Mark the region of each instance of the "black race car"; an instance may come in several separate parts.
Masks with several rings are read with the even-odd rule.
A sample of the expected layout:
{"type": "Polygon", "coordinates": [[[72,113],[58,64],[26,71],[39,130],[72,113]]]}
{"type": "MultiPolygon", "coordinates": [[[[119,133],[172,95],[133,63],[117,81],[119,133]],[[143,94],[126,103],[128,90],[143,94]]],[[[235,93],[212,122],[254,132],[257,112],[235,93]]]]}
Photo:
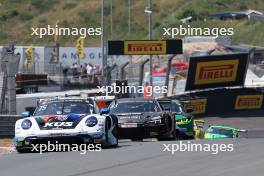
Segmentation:
{"type": "Polygon", "coordinates": [[[116,115],[118,118],[118,123],[119,131],[118,129],[119,138],[124,138],[134,140],[141,140],[144,138],[148,138],[155,137],[160,140],[169,139],[176,139],[175,119],[171,112],[167,111],[163,111],[160,105],[157,100],[153,99],[133,98],[126,98],[122,99],[119,99],[112,102],[109,107],[111,113],[116,115]]]}

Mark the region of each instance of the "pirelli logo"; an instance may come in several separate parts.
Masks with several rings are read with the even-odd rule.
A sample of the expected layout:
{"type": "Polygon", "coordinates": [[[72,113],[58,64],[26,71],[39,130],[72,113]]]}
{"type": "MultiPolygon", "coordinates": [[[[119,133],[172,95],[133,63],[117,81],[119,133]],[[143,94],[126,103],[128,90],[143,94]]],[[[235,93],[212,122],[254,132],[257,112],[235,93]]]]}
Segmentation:
{"type": "Polygon", "coordinates": [[[239,110],[240,109],[260,109],[262,107],[263,99],[263,95],[239,95],[241,96],[237,96],[235,105],[235,109],[239,110]]]}
{"type": "Polygon", "coordinates": [[[198,90],[211,88],[226,87],[240,86],[244,85],[245,78],[247,70],[248,60],[248,53],[240,53],[236,54],[223,54],[219,55],[199,56],[190,57],[188,74],[185,89],[187,91],[194,90],[198,90]]]}
{"type": "Polygon", "coordinates": [[[191,109],[194,111],[190,114],[201,114],[206,112],[207,99],[195,99],[197,100],[192,100],[189,102],[184,104],[184,108],[187,109],[191,109]]]}
{"type": "Polygon", "coordinates": [[[182,40],[160,40],[162,41],[156,40],[128,40],[124,41],[108,41],[108,55],[156,55],[177,54],[181,54],[183,53],[182,44],[182,40]]]}
{"type": "Polygon", "coordinates": [[[125,49],[124,53],[127,54],[137,54],[135,55],[143,54],[141,55],[150,54],[165,54],[166,52],[166,41],[126,41],[124,42],[125,48],[123,49],[125,49]]]}
{"type": "Polygon", "coordinates": [[[197,63],[196,73],[195,78],[195,85],[209,84],[218,83],[222,83],[227,82],[236,81],[239,61],[238,59],[234,59],[232,60],[210,61],[206,62],[201,62],[197,63]]]}

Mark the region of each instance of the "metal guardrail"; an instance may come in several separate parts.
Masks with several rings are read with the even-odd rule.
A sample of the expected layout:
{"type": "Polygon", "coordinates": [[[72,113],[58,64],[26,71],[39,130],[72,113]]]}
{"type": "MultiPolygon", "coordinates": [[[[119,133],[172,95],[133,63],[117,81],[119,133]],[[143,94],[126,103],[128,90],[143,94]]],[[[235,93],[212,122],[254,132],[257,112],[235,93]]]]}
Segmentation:
{"type": "Polygon", "coordinates": [[[3,137],[13,137],[15,134],[15,123],[17,120],[22,118],[22,116],[18,115],[11,115],[5,114],[7,115],[1,115],[0,113],[0,138],[3,137]]]}

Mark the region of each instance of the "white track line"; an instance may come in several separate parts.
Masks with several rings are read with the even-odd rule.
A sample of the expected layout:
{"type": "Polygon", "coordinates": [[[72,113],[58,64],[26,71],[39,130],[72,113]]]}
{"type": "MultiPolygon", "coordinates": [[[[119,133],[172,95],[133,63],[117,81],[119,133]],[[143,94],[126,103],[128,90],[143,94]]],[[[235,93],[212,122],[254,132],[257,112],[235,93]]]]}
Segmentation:
{"type": "Polygon", "coordinates": [[[14,151],[15,147],[0,147],[0,149],[13,149],[14,151]]]}

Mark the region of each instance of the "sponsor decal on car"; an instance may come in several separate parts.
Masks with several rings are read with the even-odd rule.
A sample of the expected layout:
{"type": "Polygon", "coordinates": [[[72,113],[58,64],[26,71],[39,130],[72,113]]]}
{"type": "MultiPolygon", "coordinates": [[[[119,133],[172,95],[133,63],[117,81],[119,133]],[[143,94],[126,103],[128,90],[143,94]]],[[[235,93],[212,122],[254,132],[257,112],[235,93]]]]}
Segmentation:
{"type": "Polygon", "coordinates": [[[44,126],[45,127],[69,127],[73,125],[73,122],[46,122],[44,126]]]}
{"type": "Polygon", "coordinates": [[[197,66],[195,78],[195,83],[196,85],[207,84],[218,83],[235,81],[237,76],[237,72],[239,61],[238,59],[235,59],[231,60],[211,61],[205,62],[201,62],[197,63],[197,66]]]}
{"type": "Polygon", "coordinates": [[[58,117],[55,115],[48,115],[40,117],[43,121],[50,121],[55,119],[58,117]]]}
{"type": "Polygon", "coordinates": [[[207,99],[197,99],[195,100],[191,100],[191,101],[184,104],[184,108],[187,109],[191,109],[194,111],[190,114],[198,114],[205,113],[206,111],[207,99]]]}
{"type": "Polygon", "coordinates": [[[263,99],[263,95],[240,95],[236,97],[235,109],[239,110],[240,109],[260,109],[262,106],[263,99]]]}
{"type": "Polygon", "coordinates": [[[67,115],[48,115],[40,117],[40,119],[46,122],[57,121],[67,121],[68,119],[73,120],[77,119],[83,115],[84,114],[71,114],[67,115]]]}
{"type": "Polygon", "coordinates": [[[140,119],[140,116],[136,115],[131,115],[129,116],[121,116],[118,118],[123,119],[140,119]]]}
{"type": "Polygon", "coordinates": [[[121,124],[121,128],[136,128],[139,126],[135,123],[124,123],[126,124],[121,124]]]}
{"type": "Polygon", "coordinates": [[[176,125],[184,124],[188,122],[190,120],[187,118],[186,118],[176,121],[176,125]]]}

